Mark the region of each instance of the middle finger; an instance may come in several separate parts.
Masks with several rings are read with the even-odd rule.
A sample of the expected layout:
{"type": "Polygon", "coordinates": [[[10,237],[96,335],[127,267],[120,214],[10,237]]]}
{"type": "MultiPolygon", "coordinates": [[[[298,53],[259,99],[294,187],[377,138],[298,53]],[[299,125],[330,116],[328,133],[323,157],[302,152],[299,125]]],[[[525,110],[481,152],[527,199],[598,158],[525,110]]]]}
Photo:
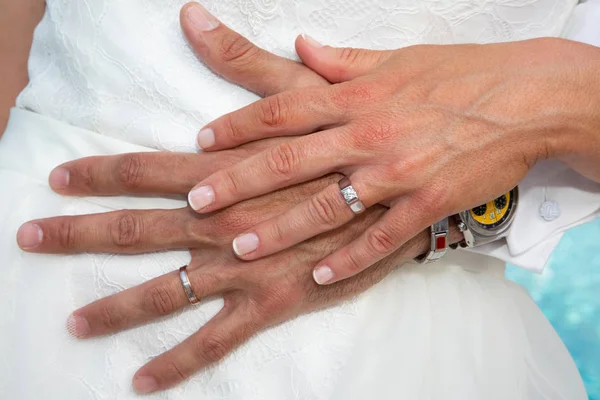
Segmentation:
{"type": "Polygon", "coordinates": [[[64,216],[31,221],[21,226],[17,234],[17,241],[22,249],[33,253],[67,254],[86,252],[106,252],[131,254],[170,249],[181,249],[195,247],[202,242],[207,222],[188,208],[173,210],[128,210],[77,216],[64,216]]]}

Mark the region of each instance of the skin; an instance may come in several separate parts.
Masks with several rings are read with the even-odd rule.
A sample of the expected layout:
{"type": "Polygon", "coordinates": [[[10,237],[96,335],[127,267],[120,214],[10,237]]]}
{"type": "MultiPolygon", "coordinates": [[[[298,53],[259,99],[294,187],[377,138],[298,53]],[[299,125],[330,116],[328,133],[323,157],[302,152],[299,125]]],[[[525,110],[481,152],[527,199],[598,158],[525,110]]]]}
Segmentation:
{"type": "MultiPolygon", "coordinates": [[[[166,249],[189,248],[193,257],[187,270],[195,296],[201,299],[217,295],[224,297],[224,308],[196,333],[176,347],[146,364],[134,375],[133,386],[140,394],[163,390],[179,383],[203,368],[218,361],[259,331],[307,312],[326,307],[358,294],[382,279],[395,267],[427,251],[429,247],[429,232],[422,232],[397,251],[363,274],[339,284],[325,287],[317,285],[309,275],[314,263],[354,239],[385,212],[385,206],[375,206],[342,228],[324,234],[271,256],[250,262],[240,260],[231,251],[230,243],[236,234],[284,212],[293,204],[298,204],[341,179],[340,175],[333,174],[241,203],[221,211],[200,215],[188,207],[176,210],[129,210],[93,215],[61,217],[32,221],[22,226],[17,235],[18,244],[27,252],[63,254],[85,252],[139,253],[166,249]],[[39,229],[43,239],[37,242],[39,229]]],[[[290,139],[274,138],[219,152],[197,154],[141,153],[104,157],[90,157],[65,164],[52,171],[49,184],[58,193],[71,196],[140,194],[185,195],[196,182],[221,169],[227,168],[290,139]]],[[[303,65],[273,55],[258,48],[222,24],[208,32],[198,31],[188,16],[190,9],[199,5],[188,5],[182,9],[181,18],[183,30],[194,49],[208,66],[225,78],[263,95],[272,95],[287,89],[330,86],[328,81],[303,65]]],[[[118,332],[162,317],[190,305],[175,271],[123,292],[97,301],[73,312],[67,326],[73,335],[82,339],[118,332]]],[[[453,228],[451,242],[460,241],[460,234],[453,228]]]]}
{"type": "MultiPolygon", "coordinates": [[[[520,42],[484,45],[420,46],[381,52],[356,49],[337,49],[298,38],[297,51],[305,64],[317,71],[335,85],[279,93],[215,120],[199,132],[199,144],[207,151],[221,150],[268,137],[295,137],[229,168],[217,172],[200,182],[189,194],[190,203],[198,213],[210,213],[244,200],[335,172],[347,175],[365,207],[383,203],[392,206],[356,240],[318,262],[313,273],[319,284],[330,284],[357,274],[395,251],[421,230],[442,218],[485,203],[513,189],[539,160],[558,159],[588,178],[600,182],[600,50],[595,47],[559,39],[540,39],[520,42]],[[339,67],[338,59],[351,60],[352,68],[339,67]]],[[[235,239],[232,247],[243,260],[254,260],[281,251],[295,244],[348,223],[355,217],[339,194],[338,186],[334,183],[315,196],[268,221],[258,224],[235,239]],[[315,219],[310,217],[314,208],[322,208],[327,218],[315,219]]]]}
{"type": "Polygon", "coordinates": [[[32,40],[34,28],[41,19],[45,8],[45,0],[0,0],[0,138],[4,131],[8,117],[10,108],[14,106],[17,95],[28,84],[27,62],[32,40]]]}

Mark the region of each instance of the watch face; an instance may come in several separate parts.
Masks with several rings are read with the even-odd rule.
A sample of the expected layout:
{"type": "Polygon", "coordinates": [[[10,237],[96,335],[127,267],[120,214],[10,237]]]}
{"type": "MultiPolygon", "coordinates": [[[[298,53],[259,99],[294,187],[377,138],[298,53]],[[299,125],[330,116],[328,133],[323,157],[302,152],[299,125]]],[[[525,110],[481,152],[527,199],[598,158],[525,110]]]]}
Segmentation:
{"type": "Polygon", "coordinates": [[[509,219],[511,212],[514,208],[515,200],[514,190],[513,190],[486,204],[473,208],[470,212],[472,219],[482,228],[488,230],[494,229],[500,226],[509,219]]]}

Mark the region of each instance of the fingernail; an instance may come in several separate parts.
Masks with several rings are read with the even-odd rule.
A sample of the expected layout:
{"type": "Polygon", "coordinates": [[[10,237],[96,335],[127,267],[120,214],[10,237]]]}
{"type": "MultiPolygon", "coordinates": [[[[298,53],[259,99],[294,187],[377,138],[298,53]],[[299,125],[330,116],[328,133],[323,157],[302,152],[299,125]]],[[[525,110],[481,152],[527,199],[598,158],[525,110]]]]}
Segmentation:
{"type": "Polygon", "coordinates": [[[215,194],[213,188],[210,186],[202,186],[191,190],[188,196],[188,201],[191,207],[195,210],[200,210],[206,207],[214,202],[215,198],[215,194]]]}
{"type": "Polygon", "coordinates": [[[53,189],[62,189],[68,186],[70,179],[70,175],[69,171],[63,168],[57,167],[50,173],[49,180],[50,187],[53,189]]]}
{"type": "Polygon", "coordinates": [[[219,26],[219,21],[212,15],[201,5],[198,3],[194,3],[188,7],[187,17],[193,26],[197,29],[201,31],[211,31],[219,26]]]}
{"type": "Polygon", "coordinates": [[[153,377],[147,376],[139,376],[134,379],[133,383],[134,389],[137,393],[142,394],[146,394],[155,391],[158,387],[157,381],[153,377]]]}
{"type": "Polygon", "coordinates": [[[331,268],[327,266],[322,266],[313,270],[313,277],[316,283],[320,284],[318,285],[323,285],[329,282],[334,278],[334,274],[331,268]]]}
{"type": "Polygon", "coordinates": [[[209,128],[201,130],[198,134],[197,139],[197,143],[200,149],[206,149],[214,145],[215,143],[215,138],[214,131],[209,128]]]}
{"type": "Polygon", "coordinates": [[[315,48],[322,48],[323,46],[323,45],[310,36],[306,34],[301,34],[302,38],[311,46],[315,48]]]}
{"type": "Polygon", "coordinates": [[[233,244],[233,248],[235,253],[240,256],[250,253],[254,251],[258,248],[259,244],[259,239],[257,235],[253,233],[244,234],[239,236],[234,239],[233,244]]]}
{"type": "Polygon", "coordinates": [[[42,242],[43,238],[43,232],[41,228],[37,225],[32,223],[24,223],[19,229],[17,233],[17,241],[19,246],[23,249],[29,249],[33,248],[37,246],[42,242]]]}
{"type": "Polygon", "coordinates": [[[67,329],[71,335],[77,338],[84,338],[90,334],[91,330],[86,318],[79,316],[70,315],[67,321],[67,329]]]}

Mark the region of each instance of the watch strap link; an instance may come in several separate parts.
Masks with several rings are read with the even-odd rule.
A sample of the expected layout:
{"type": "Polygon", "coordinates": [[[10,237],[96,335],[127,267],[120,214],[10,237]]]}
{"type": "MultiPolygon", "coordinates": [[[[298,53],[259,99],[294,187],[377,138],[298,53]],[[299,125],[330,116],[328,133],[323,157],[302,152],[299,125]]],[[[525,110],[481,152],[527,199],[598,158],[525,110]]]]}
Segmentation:
{"type": "Polygon", "coordinates": [[[449,219],[444,217],[444,219],[432,225],[430,229],[430,251],[426,254],[416,258],[415,261],[421,264],[431,263],[439,260],[445,255],[448,249],[449,219]]]}

